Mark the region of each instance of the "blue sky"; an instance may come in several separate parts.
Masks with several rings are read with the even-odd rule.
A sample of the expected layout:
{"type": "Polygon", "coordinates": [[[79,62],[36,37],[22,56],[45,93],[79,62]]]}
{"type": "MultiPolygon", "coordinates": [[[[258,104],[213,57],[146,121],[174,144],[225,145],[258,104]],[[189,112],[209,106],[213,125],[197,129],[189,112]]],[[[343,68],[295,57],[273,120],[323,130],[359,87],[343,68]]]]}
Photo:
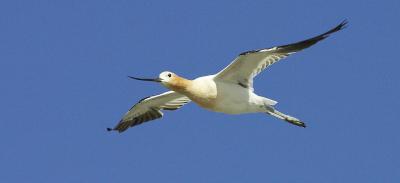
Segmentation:
{"type": "Polygon", "coordinates": [[[0,107],[1,111],[0,120],[0,182],[200,182],[333,182],[399,182],[400,175],[399,98],[399,61],[397,54],[400,47],[399,1],[392,0],[382,1],[241,1],[166,1],[86,0],[54,1],[2,0],[0,4],[0,107]],[[170,70],[188,78],[215,73],[226,66],[238,54],[244,51],[294,42],[319,34],[335,26],[345,19],[349,20],[349,27],[315,46],[274,65],[257,77],[255,83],[256,93],[279,101],[278,109],[305,121],[309,127],[303,129],[263,114],[227,115],[206,111],[192,103],[174,112],[166,112],[163,119],[132,128],[122,134],[105,132],[106,127],[113,127],[128,109],[143,97],[167,91],[159,85],[129,80],[126,75],[153,77],[163,70],[170,70]]]}

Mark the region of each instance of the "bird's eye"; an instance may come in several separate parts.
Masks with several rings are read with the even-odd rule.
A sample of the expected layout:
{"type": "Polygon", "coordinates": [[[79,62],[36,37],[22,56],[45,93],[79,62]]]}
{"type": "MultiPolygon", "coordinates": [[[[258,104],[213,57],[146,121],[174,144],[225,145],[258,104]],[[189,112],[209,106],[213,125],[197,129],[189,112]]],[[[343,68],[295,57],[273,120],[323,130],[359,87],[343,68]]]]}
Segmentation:
{"type": "Polygon", "coordinates": [[[169,72],[168,77],[171,77],[171,74],[169,72]]]}

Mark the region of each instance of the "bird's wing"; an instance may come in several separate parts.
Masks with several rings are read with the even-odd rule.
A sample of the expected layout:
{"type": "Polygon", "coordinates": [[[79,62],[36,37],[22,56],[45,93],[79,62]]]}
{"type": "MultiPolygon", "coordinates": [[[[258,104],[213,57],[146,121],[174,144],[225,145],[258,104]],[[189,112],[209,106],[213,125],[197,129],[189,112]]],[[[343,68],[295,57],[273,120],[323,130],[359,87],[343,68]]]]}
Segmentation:
{"type": "Polygon", "coordinates": [[[126,113],[118,124],[113,128],[108,128],[109,131],[114,130],[120,132],[122,132],[131,127],[138,125],[142,123],[160,118],[164,115],[160,110],[174,110],[178,109],[184,105],[191,101],[188,97],[173,91],[169,91],[158,95],[147,97],[141,100],[136,104],[126,113]]]}
{"type": "Polygon", "coordinates": [[[241,53],[238,57],[225,68],[223,70],[216,74],[215,78],[223,81],[238,84],[244,87],[248,88],[253,89],[253,78],[257,75],[262,71],[274,63],[292,54],[309,47],[326,38],[331,34],[345,28],[347,21],[345,20],[337,26],[329,31],[315,37],[306,40],[291,44],[264,49],[254,50],[241,53]]]}

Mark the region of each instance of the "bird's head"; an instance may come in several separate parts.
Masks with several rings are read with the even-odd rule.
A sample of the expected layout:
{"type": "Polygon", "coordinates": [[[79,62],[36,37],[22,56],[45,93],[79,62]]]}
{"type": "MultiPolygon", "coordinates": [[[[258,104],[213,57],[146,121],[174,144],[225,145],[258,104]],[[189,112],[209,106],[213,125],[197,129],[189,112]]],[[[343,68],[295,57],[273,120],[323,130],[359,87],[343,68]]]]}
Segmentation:
{"type": "Polygon", "coordinates": [[[128,76],[129,78],[143,81],[147,81],[158,82],[165,86],[166,87],[172,90],[177,90],[180,88],[185,87],[186,82],[187,80],[183,78],[172,72],[168,71],[165,71],[160,73],[158,78],[150,79],[144,78],[140,78],[129,76],[128,76]]]}
{"type": "Polygon", "coordinates": [[[167,85],[173,83],[175,79],[179,78],[178,77],[175,73],[168,71],[163,71],[165,72],[161,72],[159,75],[159,78],[161,82],[163,85],[167,85]]]}

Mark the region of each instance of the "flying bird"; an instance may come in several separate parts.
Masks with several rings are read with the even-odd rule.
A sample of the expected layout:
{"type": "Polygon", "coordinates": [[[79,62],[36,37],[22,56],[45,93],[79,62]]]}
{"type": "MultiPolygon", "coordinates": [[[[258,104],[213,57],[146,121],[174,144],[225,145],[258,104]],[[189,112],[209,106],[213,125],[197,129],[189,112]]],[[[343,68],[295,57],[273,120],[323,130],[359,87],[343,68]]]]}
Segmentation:
{"type": "Polygon", "coordinates": [[[254,77],[267,68],[278,61],[292,54],[309,47],[326,38],[330,35],[346,27],[347,21],[345,20],[332,29],[318,36],[295,43],[263,49],[247,51],[240,54],[225,68],[216,74],[199,77],[193,80],[187,79],[169,71],[165,71],[159,74],[159,78],[148,79],[129,76],[129,78],[137,80],[155,82],[159,83],[171,91],[145,98],[141,100],[128,111],[114,128],[107,128],[108,131],[113,131],[123,132],[129,128],[143,123],[163,117],[163,110],[175,110],[192,101],[203,108],[216,112],[231,114],[258,113],[265,113],[300,127],[306,127],[305,123],[298,119],[278,111],[275,107],[277,101],[264,97],[258,95],[254,93],[253,82],[254,77]]]}

